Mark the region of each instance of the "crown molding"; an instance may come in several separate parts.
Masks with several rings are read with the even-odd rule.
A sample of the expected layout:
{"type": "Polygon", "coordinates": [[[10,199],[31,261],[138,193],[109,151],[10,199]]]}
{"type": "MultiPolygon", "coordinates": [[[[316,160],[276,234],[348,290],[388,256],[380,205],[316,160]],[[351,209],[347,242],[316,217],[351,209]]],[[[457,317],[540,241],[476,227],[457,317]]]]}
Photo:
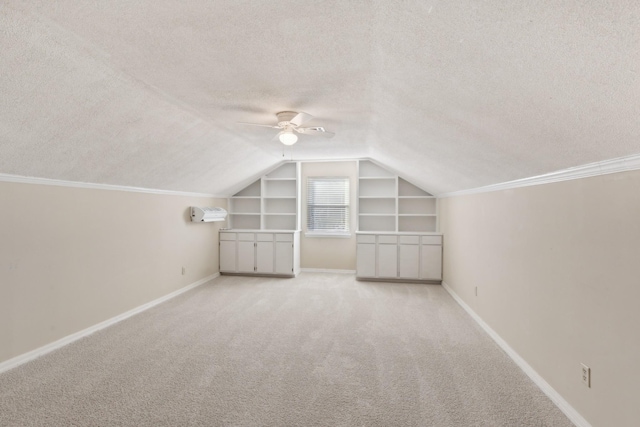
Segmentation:
{"type": "Polygon", "coordinates": [[[438,194],[437,197],[442,198],[483,193],[552,183],[585,178],[640,169],[640,154],[636,154],[630,156],[622,157],[583,165],[545,174],[517,180],[464,190],[438,194]]]}
{"type": "Polygon", "coordinates": [[[117,185],[94,183],[80,182],[34,177],[5,174],[0,174],[0,182],[6,182],[32,184],[66,187],[118,191],[153,194],[162,195],[167,195],[193,197],[220,198],[226,198],[230,196],[226,195],[217,195],[202,193],[176,191],[117,185]]]}

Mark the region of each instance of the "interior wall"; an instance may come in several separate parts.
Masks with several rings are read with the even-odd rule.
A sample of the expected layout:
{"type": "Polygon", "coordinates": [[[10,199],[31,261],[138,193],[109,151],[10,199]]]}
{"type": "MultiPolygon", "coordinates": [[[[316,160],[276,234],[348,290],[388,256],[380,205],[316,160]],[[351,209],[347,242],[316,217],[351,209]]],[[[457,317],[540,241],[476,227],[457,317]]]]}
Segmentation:
{"type": "Polygon", "coordinates": [[[640,289],[640,170],[517,189],[440,199],[441,230],[444,234],[444,281],[539,374],[593,426],[636,426],[640,417],[637,382],[640,377],[636,368],[640,355],[640,342],[638,338],[640,289]],[[581,381],[581,362],[592,368],[592,388],[587,388],[581,381]]]}
{"type": "Polygon", "coordinates": [[[218,229],[226,222],[206,223],[190,223],[189,206],[226,206],[226,199],[217,199],[16,183],[0,182],[0,197],[2,204],[0,211],[0,362],[13,358],[99,323],[191,284],[218,271],[218,229]],[[184,265],[187,274],[181,274],[184,265]]]}
{"type": "Polygon", "coordinates": [[[301,268],[349,270],[356,270],[356,225],[357,161],[342,161],[340,162],[303,162],[301,171],[302,183],[302,215],[301,252],[301,268]],[[306,186],[308,177],[350,177],[350,223],[351,237],[347,238],[341,237],[305,237],[307,229],[306,222],[307,215],[306,198],[306,186]]]}

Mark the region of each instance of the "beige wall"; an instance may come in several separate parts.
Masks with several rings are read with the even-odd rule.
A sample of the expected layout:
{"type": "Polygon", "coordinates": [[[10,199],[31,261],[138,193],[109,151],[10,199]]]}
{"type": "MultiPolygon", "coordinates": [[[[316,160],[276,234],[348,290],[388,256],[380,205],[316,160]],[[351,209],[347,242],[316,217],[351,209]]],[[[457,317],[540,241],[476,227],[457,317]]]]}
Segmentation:
{"type": "Polygon", "coordinates": [[[39,185],[0,182],[0,362],[30,351],[91,326],[170,293],[218,271],[218,229],[221,223],[198,224],[189,222],[189,205],[226,206],[226,200],[39,185]],[[186,276],[181,274],[182,266],[186,266],[186,276]]]}
{"type": "Polygon", "coordinates": [[[341,162],[302,162],[302,209],[301,268],[331,269],[346,270],[355,270],[356,262],[356,242],[355,238],[356,220],[357,161],[345,161],[341,162]],[[309,176],[327,176],[350,177],[350,205],[351,223],[350,228],[352,234],[350,238],[310,237],[305,237],[307,212],[306,205],[306,183],[309,176]]]}
{"type": "Polygon", "coordinates": [[[639,371],[636,367],[640,357],[640,170],[518,189],[441,199],[441,229],[444,234],[444,281],[531,366],[585,418],[594,426],[637,426],[640,419],[639,371]],[[592,367],[592,388],[588,389],[581,382],[580,362],[592,367]],[[477,285],[478,297],[473,295],[477,285]]]}

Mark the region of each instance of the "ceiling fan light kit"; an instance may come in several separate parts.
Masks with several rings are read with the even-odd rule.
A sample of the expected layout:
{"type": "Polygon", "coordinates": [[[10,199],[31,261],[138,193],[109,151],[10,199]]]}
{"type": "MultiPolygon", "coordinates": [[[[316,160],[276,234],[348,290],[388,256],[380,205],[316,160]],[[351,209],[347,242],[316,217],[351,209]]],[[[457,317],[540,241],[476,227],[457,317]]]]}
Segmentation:
{"type": "Polygon", "coordinates": [[[314,117],[304,112],[283,111],[276,114],[277,120],[277,125],[265,125],[261,124],[240,122],[239,124],[249,125],[279,129],[280,131],[277,135],[279,141],[285,145],[290,146],[296,143],[298,139],[297,133],[308,135],[318,135],[330,138],[334,136],[333,132],[326,131],[323,127],[301,127],[301,125],[307,122],[314,117]]]}
{"type": "Polygon", "coordinates": [[[292,130],[288,129],[280,132],[278,135],[279,140],[285,145],[291,146],[292,145],[296,143],[298,139],[297,135],[294,134],[292,130]]]}

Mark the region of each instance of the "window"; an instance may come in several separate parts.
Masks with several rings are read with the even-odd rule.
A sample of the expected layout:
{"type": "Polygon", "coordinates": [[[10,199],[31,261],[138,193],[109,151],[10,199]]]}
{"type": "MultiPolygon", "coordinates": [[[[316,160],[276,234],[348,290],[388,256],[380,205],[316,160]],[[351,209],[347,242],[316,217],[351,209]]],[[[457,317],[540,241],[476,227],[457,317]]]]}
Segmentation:
{"type": "Polygon", "coordinates": [[[324,235],[349,235],[349,178],[337,177],[309,177],[307,180],[307,234],[324,235]]]}

